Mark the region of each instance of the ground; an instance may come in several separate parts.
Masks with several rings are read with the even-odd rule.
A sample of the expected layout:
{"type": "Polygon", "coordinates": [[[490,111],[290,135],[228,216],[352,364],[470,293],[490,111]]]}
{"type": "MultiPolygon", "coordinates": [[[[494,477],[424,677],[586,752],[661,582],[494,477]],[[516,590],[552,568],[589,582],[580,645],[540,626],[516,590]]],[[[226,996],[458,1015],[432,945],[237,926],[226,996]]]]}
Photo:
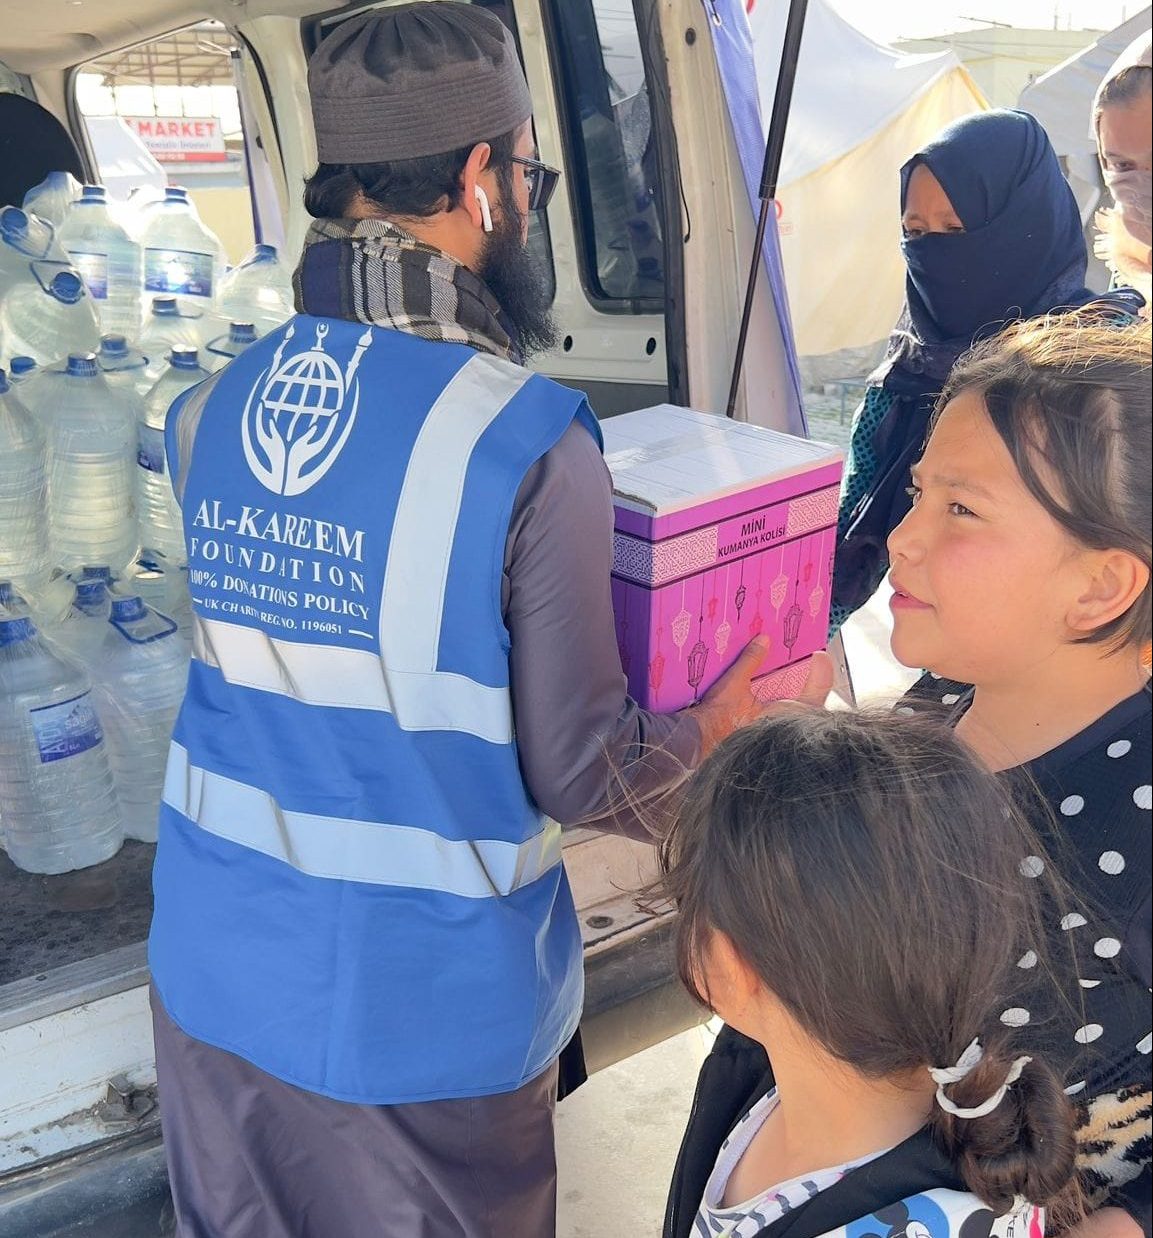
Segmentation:
{"type": "Polygon", "coordinates": [[[847,449],[852,418],[861,397],[862,388],[845,386],[843,396],[834,386],[829,386],[826,394],[805,393],[805,406],[811,438],[835,444],[843,449],[847,449]]]}
{"type": "Polygon", "coordinates": [[[700,1026],[595,1074],[586,1085],[558,1106],[556,1125],[558,1150],[558,1238],[607,1238],[618,1235],[634,1238],[659,1238],[668,1184],[691,1101],[698,1069],[708,1051],[713,1032],[700,1026]]]}

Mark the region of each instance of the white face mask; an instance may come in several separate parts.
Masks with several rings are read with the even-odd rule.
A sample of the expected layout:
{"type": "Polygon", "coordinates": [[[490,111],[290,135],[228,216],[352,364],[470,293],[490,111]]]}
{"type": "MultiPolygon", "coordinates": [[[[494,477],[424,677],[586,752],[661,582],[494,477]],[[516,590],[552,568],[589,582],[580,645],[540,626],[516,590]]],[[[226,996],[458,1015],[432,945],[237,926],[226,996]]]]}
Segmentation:
{"type": "Polygon", "coordinates": [[[1146,245],[1153,245],[1153,171],[1132,169],[1123,171],[1106,171],[1104,177],[1113,197],[1126,229],[1134,238],[1146,245]]]}

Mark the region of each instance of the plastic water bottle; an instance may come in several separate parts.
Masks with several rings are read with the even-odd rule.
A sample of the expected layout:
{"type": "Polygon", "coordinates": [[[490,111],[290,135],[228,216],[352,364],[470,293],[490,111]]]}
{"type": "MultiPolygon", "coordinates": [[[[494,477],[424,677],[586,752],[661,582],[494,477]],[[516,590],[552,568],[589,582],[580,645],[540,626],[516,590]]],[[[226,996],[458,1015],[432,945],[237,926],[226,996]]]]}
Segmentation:
{"type": "Polygon", "coordinates": [[[247,322],[231,322],[227,332],[209,341],[206,346],[204,359],[205,367],[216,373],[258,339],[254,324],[247,322]]]}
{"type": "Polygon", "coordinates": [[[238,265],[226,274],[222,280],[217,298],[216,313],[226,322],[253,322],[260,334],[266,334],[282,324],[295,313],[291,273],[281,262],[276,247],[258,243],[253,251],[238,265]]]}
{"type": "Polygon", "coordinates": [[[201,221],[184,188],[170,187],[165,190],[164,200],[149,209],[141,237],[143,252],[143,283],[145,294],[175,294],[200,300],[204,305],[211,305],[225,270],[225,251],[219,239],[201,221]]]}
{"type": "Polygon", "coordinates": [[[114,573],[108,566],[82,566],[67,574],[56,572],[44,587],[39,590],[32,602],[32,611],[46,640],[52,638],[59,628],[69,619],[77,596],[77,587],[80,583],[95,580],[102,582],[108,594],[112,594],[121,580],[121,573],[114,573]]]}
{"type": "Polygon", "coordinates": [[[10,387],[5,371],[0,370],[0,577],[22,581],[35,581],[48,575],[49,561],[45,503],[46,497],[46,446],[44,433],[33,416],[10,387]]]}
{"type": "Polygon", "coordinates": [[[137,185],[130,191],[121,211],[121,218],[131,236],[139,242],[147,225],[151,218],[151,212],[157,205],[165,200],[165,188],[151,184],[137,185]]]}
{"type": "Polygon", "coordinates": [[[145,371],[138,379],[137,392],[144,397],[168,369],[170,354],[173,348],[199,348],[203,315],[187,302],[183,302],[172,296],[153,298],[141,338],[140,347],[146,358],[145,371]]]}
{"type": "Polygon", "coordinates": [[[8,378],[11,389],[42,428],[44,424],[44,398],[49,389],[49,378],[64,367],[59,363],[41,366],[36,360],[25,355],[10,358],[8,369],[8,378]]]}
{"type": "Polygon", "coordinates": [[[9,382],[12,389],[37,423],[46,431],[45,399],[49,391],[51,378],[61,370],[61,365],[41,366],[31,357],[22,355],[11,358],[9,364],[9,382]]]}
{"type": "Polygon", "coordinates": [[[31,618],[0,618],[0,800],[4,807],[5,843],[11,860],[20,868],[34,873],[60,873],[106,861],[120,849],[123,833],[103,732],[92,698],[90,681],[83,669],[58,656],[41,640],[31,618]]]}
{"type": "Polygon", "coordinates": [[[164,555],[152,550],[145,550],[141,555],[130,578],[124,584],[121,591],[126,594],[136,594],[142,597],[148,606],[168,616],[177,623],[178,634],[188,650],[192,639],[192,613],[188,582],[188,570],[185,564],[171,561],[164,555]]]}
{"type": "Polygon", "coordinates": [[[143,382],[148,359],[141,349],[131,347],[124,335],[108,334],[101,338],[97,359],[97,363],[106,380],[116,389],[137,393],[139,385],[143,382]]]}
{"type": "Polygon", "coordinates": [[[70,173],[62,171],[50,172],[42,182],[28,191],[23,200],[23,209],[58,227],[63,223],[73,202],[81,196],[82,186],[70,173]]]}
{"type": "Polygon", "coordinates": [[[13,582],[9,580],[0,580],[0,618],[9,618],[27,616],[30,612],[27,601],[18,590],[13,582]]]}
{"type": "Polygon", "coordinates": [[[140,333],[142,268],[140,248],[110,213],[105,188],[99,185],[85,185],[80,198],[73,203],[58,233],[59,241],[84,279],[87,289],[95,304],[103,332],[123,333],[134,339],[140,333]]]}
{"type": "Polygon", "coordinates": [[[101,577],[83,577],[75,584],[72,603],[65,617],[46,637],[58,645],[68,654],[91,670],[97,652],[105,637],[111,612],[112,600],[108,585],[101,577]]]}
{"type": "Polygon", "coordinates": [[[183,642],[178,639],[176,622],[148,607],[138,595],[113,599],[109,628],[97,655],[96,681],[98,702],[107,730],[110,753],[127,837],[149,842],[156,842],[158,813],[172,731],[185,690],[189,655],[183,642]]]}
{"type": "Polygon", "coordinates": [[[77,349],[91,351],[97,347],[99,334],[96,312],[81,277],[59,245],[52,225],[13,206],[0,209],[0,335],[8,355],[28,354],[42,365],[56,361],[77,349]]]}
{"type": "Polygon", "coordinates": [[[43,406],[48,438],[49,525],[51,550],[55,566],[68,570],[92,563],[108,563],[120,568],[136,558],[135,482],[136,424],[141,414],[140,401],[133,393],[114,390],[102,376],[93,354],[72,354],[64,371],[49,376],[43,406]]]}
{"type": "Polygon", "coordinates": [[[184,391],[208,377],[208,371],[200,365],[197,350],[186,348],[173,348],[167,372],[160,378],[145,399],[143,414],[138,425],[137,472],[140,544],[146,551],[157,551],[175,565],[187,562],[181,513],[167,468],[164,431],[169,407],[184,391]]]}
{"type": "Polygon", "coordinates": [[[34,359],[21,354],[9,360],[7,376],[10,392],[22,405],[43,432],[43,425],[40,415],[40,398],[43,392],[43,380],[44,372],[34,359]]]}

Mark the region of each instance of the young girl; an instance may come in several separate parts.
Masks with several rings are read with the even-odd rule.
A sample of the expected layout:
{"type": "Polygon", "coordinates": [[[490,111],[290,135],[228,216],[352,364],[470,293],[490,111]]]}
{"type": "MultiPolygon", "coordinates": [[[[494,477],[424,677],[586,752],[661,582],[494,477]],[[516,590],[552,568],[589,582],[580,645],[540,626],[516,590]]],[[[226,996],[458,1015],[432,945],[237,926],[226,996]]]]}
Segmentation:
{"type": "Polygon", "coordinates": [[[1013,1011],[1023,941],[1036,940],[1036,886],[1019,875],[1024,829],[969,752],[935,719],[813,712],[778,715],[729,739],[694,782],[677,826],[664,846],[665,889],[678,904],[678,959],[685,984],[760,1053],[761,1077],[743,1075],[737,1058],[712,1057],[700,1081],[689,1137],[678,1162],[665,1232],[669,1238],[805,1238],[829,1233],[854,1238],[986,1238],[992,1232],[1039,1238],[1042,1222],[1037,1207],[1058,1199],[1073,1180],[1073,1118],[1059,1080],[1041,1057],[1021,1051],[1013,1011]]]}
{"type": "MultiPolygon", "coordinates": [[[[1140,656],[1151,636],[1151,463],[1150,326],[1096,327],[1069,317],[1024,324],[962,360],[945,387],[930,438],[913,473],[913,509],[890,538],[894,654],[905,664],[929,669],[913,697],[932,695],[949,710],[957,734],[987,767],[1032,790],[1028,810],[1073,889],[1065,905],[1050,908],[1050,926],[1074,948],[1079,961],[1078,1013],[1057,1013],[1051,1052],[1080,1108],[1080,1168],[1097,1226],[1112,1224],[1116,1233],[1150,1231],[1150,811],[1153,804],[1153,733],[1149,678],[1140,656]]],[[[1020,1019],[1036,1022],[1038,1008],[1023,998],[1020,1019]]],[[[1029,857],[1022,871],[1039,873],[1042,861],[1029,857]]]]}

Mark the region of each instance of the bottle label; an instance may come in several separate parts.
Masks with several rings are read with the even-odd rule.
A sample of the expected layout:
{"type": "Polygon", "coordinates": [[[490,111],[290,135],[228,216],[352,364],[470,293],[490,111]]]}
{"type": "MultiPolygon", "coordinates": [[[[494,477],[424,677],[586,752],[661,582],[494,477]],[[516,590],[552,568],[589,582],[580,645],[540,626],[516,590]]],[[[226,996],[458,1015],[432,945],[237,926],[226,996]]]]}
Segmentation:
{"type": "Polygon", "coordinates": [[[205,253],[170,249],[146,248],[144,252],[144,287],[147,292],[179,294],[209,298],[213,295],[213,255],[205,253]]]}
{"type": "Polygon", "coordinates": [[[139,466],[155,474],[162,475],[166,472],[164,431],[141,423],[138,426],[137,461],[139,466]]]}
{"type": "Polygon", "coordinates": [[[41,760],[45,764],[77,755],[96,747],[103,741],[103,732],[88,691],[65,702],[32,709],[30,713],[41,760]]]}
{"type": "Polygon", "coordinates": [[[108,254],[69,251],[69,255],[82,278],[91,296],[96,300],[105,300],[108,296],[108,254]]]}

